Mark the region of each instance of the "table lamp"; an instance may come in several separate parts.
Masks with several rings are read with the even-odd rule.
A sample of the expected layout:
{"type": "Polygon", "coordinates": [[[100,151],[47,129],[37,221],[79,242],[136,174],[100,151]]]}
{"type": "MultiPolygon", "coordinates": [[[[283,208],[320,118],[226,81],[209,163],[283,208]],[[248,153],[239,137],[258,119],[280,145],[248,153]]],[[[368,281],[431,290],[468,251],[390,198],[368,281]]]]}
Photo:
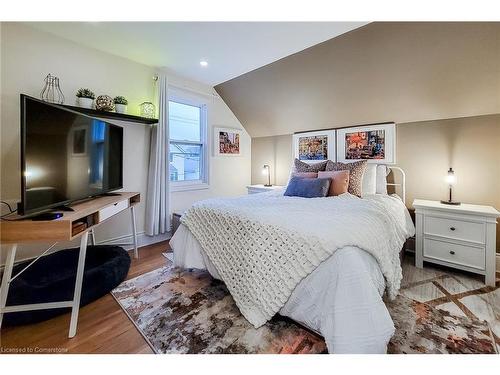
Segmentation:
{"type": "Polygon", "coordinates": [[[268,184],[263,185],[270,188],[272,185],[270,181],[270,166],[268,165],[264,165],[262,171],[262,173],[268,177],[268,184]]]}
{"type": "Polygon", "coordinates": [[[448,182],[449,188],[449,199],[448,201],[444,200],[441,200],[441,203],[451,205],[459,205],[462,203],[455,201],[452,200],[452,187],[456,184],[457,180],[457,179],[454,172],[452,168],[450,167],[447,174],[446,179],[447,184],[448,182]]]}

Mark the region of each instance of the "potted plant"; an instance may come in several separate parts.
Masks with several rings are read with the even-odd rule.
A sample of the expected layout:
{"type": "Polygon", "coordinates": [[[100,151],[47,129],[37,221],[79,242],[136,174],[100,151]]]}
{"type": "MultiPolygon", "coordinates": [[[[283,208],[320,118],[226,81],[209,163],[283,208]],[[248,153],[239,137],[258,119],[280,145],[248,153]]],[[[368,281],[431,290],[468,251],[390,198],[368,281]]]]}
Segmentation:
{"type": "Polygon", "coordinates": [[[118,113],[126,113],[127,109],[128,102],[126,98],[122,96],[117,96],[113,99],[115,106],[115,111],[118,113]]]}
{"type": "Polygon", "coordinates": [[[93,102],[95,98],[95,94],[89,89],[83,88],[81,88],[77,91],[76,96],[78,99],[78,105],[83,108],[86,108],[91,109],[93,105],[93,102]]]}

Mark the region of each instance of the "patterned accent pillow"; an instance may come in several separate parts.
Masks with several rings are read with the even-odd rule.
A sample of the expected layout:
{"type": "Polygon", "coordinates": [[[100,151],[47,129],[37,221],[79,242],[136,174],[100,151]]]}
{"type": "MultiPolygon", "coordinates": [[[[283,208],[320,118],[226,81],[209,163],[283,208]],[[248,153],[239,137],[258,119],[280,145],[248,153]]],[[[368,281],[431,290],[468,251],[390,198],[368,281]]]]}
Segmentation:
{"type": "Polygon", "coordinates": [[[294,160],[295,172],[314,172],[325,171],[326,166],[328,161],[327,161],[311,164],[306,163],[301,161],[297,159],[294,160]]]}
{"type": "Polygon", "coordinates": [[[326,171],[332,171],[349,170],[349,181],[348,192],[361,198],[362,192],[362,185],[363,177],[367,164],[367,160],[363,160],[351,163],[333,162],[329,160],[326,166],[326,171]]]}

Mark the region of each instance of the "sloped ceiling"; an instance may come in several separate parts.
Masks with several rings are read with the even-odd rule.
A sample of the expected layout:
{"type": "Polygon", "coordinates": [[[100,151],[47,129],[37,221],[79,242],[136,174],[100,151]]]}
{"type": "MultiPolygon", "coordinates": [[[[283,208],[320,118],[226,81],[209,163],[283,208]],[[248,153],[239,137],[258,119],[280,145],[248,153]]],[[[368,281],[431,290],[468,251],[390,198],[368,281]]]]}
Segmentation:
{"type": "Polygon", "coordinates": [[[500,23],[373,23],[342,35],[218,85],[216,89],[252,137],[257,137],[288,134],[298,131],[347,126],[358,124],[391,121],[399,123],[500,113],[500,23]]]}
{"type": "Polygon", "coordinates": [[[210,85],[215,85],[332,38],[366,24],[366,22],[29,22],[27,25],[102,51],[120,56],[149,66],[166,68],[178,75],[210,85]],[[207,67],[200,67],[200,59],[209,62],[207,67]]]}

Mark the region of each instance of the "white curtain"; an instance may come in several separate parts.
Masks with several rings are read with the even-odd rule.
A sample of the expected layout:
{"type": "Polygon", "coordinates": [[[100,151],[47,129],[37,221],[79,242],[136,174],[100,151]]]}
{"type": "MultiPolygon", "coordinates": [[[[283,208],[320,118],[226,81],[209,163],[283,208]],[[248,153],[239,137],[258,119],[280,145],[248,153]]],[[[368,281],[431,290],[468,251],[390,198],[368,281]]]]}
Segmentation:
{"type": "Polygon", "coordinates": [[[170,229],[169,198],[170,200],[169,187],[169,133],[168,94],[168,80],[166,75],[162,73],[159,75],[157,83],[158,99],[157,105],[159,111],[158,124],[154,125],[151,130],[151,139],[146,202],[146,215],[145,230],[147,235],[152,236],[168,232],[170,229]]]}

